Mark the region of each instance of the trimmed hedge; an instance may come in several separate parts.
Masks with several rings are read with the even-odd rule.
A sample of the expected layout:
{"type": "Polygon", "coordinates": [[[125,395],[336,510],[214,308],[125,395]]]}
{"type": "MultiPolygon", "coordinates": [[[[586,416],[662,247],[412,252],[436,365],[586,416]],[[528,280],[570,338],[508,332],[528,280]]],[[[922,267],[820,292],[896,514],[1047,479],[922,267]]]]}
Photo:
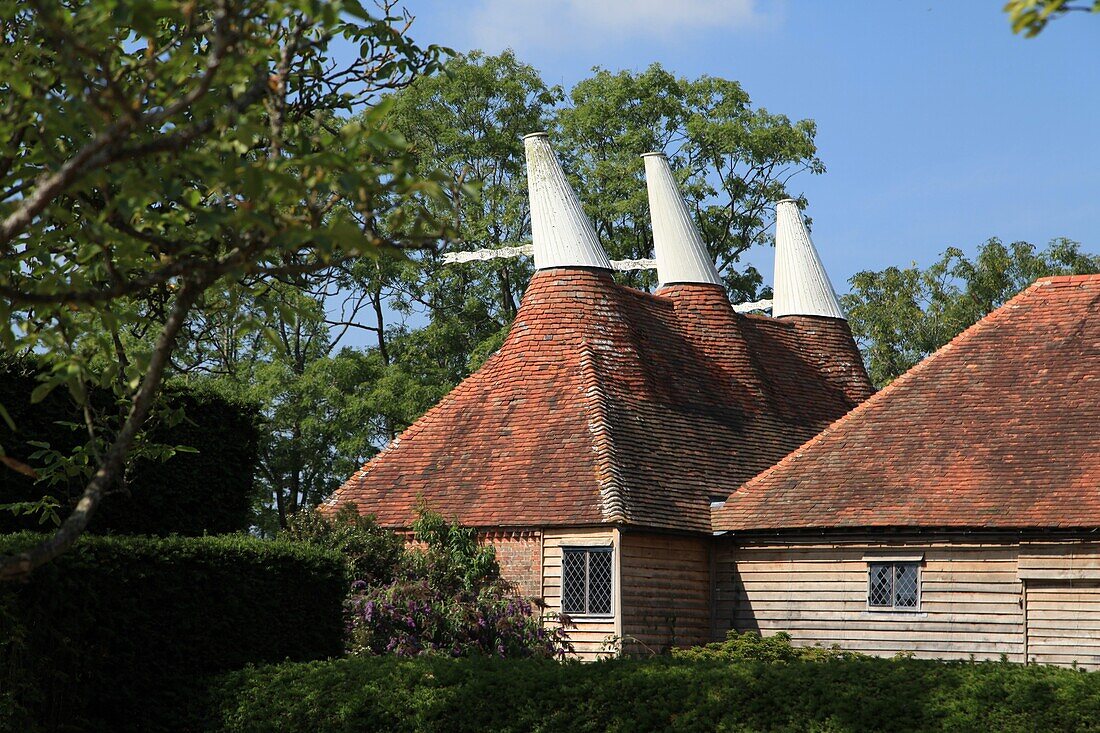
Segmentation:
{"type": "MultiPolygon", "coordinates": [[[[149,438],[156,443],[195,448],[198,453],[180,452],[165,461],[140,461],[133,467],[129,495],[117,492],[106,497],[90,523],[89,531],[155,535],[180,534],[194,536],[247,530],[252,520],[253,480],[259,449],[258,408],[195,386],[168,385],[162,397],[171,408],[182,408],[186,419],[175,425],[154,427],[149,438]]],[[[82,415],[64,387],[56,389],[39,403],[30,404],[30,395],[37,384],[35,360],[0,358],[0,403],[7,409],[18,430],[13,434],[5,422],[0,420],[0,443],[9,455],[33,464],[27,457],[38,449],[27,441],[43,442],[68,453],[87,436],[60,423],[83,423],[82,415]]],[[[64,517],[83,489],[82,482],[46,487],[0,465],[0,503],[38,499],[46,493],[61,501],[64,517]]],[[[37,519],[0,511],[0,532],[37,529],[37,519]]],[[[101,390],[92,394],[93,403],[102,406],[111,405],[114,396],[101,390]]]]}
{"type": "MultiPolygon", "coordinates": [[[[188,717],[200,714],[204,677],[254,663],[325,658],[342,653],[342,605],[347,587],[344,561],[338,554],[302,543],[261,540],[244,536],[191,538],[85,537],[60,558],[36,571],[28,584],[0,586],[0,730],[177,730],[188,727],[188,717]]],[[[26,533],[0,537],[0,554],[20,551],[40,537],[26,533]]]]}
{"type": "Polygon", "coordinates": [[[663,658],[644,660],[620,659],[584,665],[532,660],[361,657],[322,662],[262,667],[229,674],[214,694],[209,729],[237,733],[277,730],[290,733],[347,733],[362,731],[714,731],[1093,731],[1100,730],[1100,674],[1006,663],[949,663],[906,658],[836,657],[817,660],[716,662],[663,658]]]}

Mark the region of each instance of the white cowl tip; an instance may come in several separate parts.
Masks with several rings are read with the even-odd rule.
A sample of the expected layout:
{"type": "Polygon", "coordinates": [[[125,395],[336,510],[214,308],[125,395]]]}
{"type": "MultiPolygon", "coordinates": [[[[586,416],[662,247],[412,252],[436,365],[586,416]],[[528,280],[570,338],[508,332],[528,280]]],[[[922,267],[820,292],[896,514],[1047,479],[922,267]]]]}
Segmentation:
{"type": "Polygon", "coordinates": [[[544,132],[524,136],[532,226],[532,240],[535,270],[559,267],[585,267],[611,269],[611,264],[596,235],[575,193],[569,184],[544,132]]]}
{"type": "Polygon", "coordinates": [[[674,178],[666,156],[662,153],[648,153],[643,156],[645,168],[658,277],[662,286],[677,283],[700,283],[721,285],[722,281],[715,268],[711,257],[690,214],[674,178]]]}
{"type": "Polygon", "coordinates": [[[789,198],[776,203],[776,227],[773,299],[772,316],[777,317],[796,315],[819,316],[844,319],[845,317],[820,258],[813,244],[796,203],[789,198]]]}

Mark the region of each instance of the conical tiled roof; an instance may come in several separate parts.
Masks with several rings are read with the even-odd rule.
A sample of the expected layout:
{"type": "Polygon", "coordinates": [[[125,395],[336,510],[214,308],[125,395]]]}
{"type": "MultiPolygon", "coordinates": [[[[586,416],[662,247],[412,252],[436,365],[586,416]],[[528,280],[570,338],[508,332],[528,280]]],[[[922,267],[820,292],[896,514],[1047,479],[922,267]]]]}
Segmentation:
{"type": "Polygon", "coordinates": [[[530,282],[510,334],[498,352],[340,488],[328,505],[354,501],[363,513],[374,513],[385,527],[409,527],[419,501],[464,524],[479,527],[583,526],[614,523],[709,532],[711,497],[727,495],[865,398],[871,390],[845,321],[738,315],[719,287],[670,286],[657,296],[614,284],[610,273],[578,267],[539,270],[530,282]]]}

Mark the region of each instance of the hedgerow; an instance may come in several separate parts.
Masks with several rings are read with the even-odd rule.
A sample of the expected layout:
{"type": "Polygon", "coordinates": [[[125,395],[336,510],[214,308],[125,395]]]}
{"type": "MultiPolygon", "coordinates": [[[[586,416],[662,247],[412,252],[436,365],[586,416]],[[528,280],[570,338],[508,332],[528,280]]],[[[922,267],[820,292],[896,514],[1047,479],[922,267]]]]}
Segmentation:
{"type": "MultiPolygon", "coordinates": [[[[185,727],[189,716],[201,713],[204,677],[254,663],[318,659],[341,654],[343,643],[342,605],[347,586],[344,562],[337,554],[308,545],[235,536],[196,538],[84,537],[67,553],[36,571],[27,584],[0,584],[0,730],[178,730],[185,727]]],[[[19,552],[41,538],[36,534],[0,536],[0,554],[19,552]]]]}
{"type": "MultiPolygon", "coordinates": [[[[253,481],[259,450],[258,407],[232,399],[195,384],[169,384],[160,401],[174,413],[182,414],[182,419],[151,424],[147,441],[171,448],[185,448],[165,460],[147,458],[137,460],[128,470],[126,487],[107,494],[91,521],[88,530],[94,533],[202,535],[245,531],[252,521],[253,481]]],[[[82,412],[65,389],[56,389],[34,404],[30,398],[39,383],[36,375],[41,366],[34,358],[16,358],[0,354],[0,401],[17,429],[12,431],[6,420],[0,419],[0,445],[6,455],[38,469],[48,461],[45,457],[31,458],[46,446],[62,455],[70,455],[87,440],[82,412]]],[[[47,494],[59,501],[58,518],[66,517],[83,489],[85,476],[72,476],[50,485],[0,465],[0,504],[37,501],[47,494]]],[[[0,509],[0,533],[38,529],[37,516],[18,516],[0,509]]],[[[115,411],[113,393],[101,389],[92,391],[88,397],[100,412],[115,411]]]]}
{"type": "Polygon", "coordinates": [[[363,731],[536,731],[929,731],[1100,731],[1100,674],[1065,669],[990,662],[980,663],[834,656],[818,659],[793,658],[786,661],[694,661],[680,658],[618,659],[583,665],[536,659],[424,658],[365,657],[254,668],[227,675],[212,693],[209,729],[230,733],[251,733],[276,729],[289,733],[349,733],[363,731]]]}

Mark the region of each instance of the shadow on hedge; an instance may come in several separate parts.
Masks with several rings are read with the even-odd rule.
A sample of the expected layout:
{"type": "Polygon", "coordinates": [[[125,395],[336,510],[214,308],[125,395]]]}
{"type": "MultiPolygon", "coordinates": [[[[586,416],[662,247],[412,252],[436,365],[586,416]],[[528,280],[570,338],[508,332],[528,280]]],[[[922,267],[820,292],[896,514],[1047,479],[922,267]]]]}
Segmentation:
{"type": "Polygon", "coordinates": [[[947,663],[915,659],[839,658],[777,662],[692,661],[679,659],[615,660],[585,665],[534,660],[507,660],[424,658],[406,661],[382,657],[260,667],[228,675],[212,695],[210,728],[225,731],[411,731],[808,731],[940,730],[973,731],[1100,730],[1100,676],[1072,670],[998,663],[947,663]]]}

